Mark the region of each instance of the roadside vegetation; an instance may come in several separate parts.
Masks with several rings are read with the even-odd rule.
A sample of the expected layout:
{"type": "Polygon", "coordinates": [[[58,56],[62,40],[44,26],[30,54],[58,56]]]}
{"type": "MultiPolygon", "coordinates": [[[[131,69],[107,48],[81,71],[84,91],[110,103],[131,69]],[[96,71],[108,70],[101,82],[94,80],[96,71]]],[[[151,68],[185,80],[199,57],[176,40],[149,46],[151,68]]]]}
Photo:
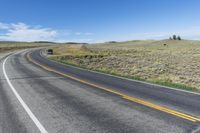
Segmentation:
{"type": "Polygon", "coordinates": [[[173,40],[168,40],[156,41],[152,40],[140,41],[140,40],[124,42],[110,42],[102,44],[95,44],[87,45],[75,44],[59,45],[52,47],[54,50],[54,55],[49,57],[50,59],[55,60],[60,62],[77,66],[88,69],[102,72],[120,76],[138,80],[142,80],[148,82],[192,91],[200,92],[200,41],[180,40],[173,40]]]}
{"type": "Polygon", "coordinates": [[[44,46],[51,45],[48,43],[42,43],[38,42],[34,43],[24,42],[9,42],[1,41],[0,44],[0,53],[4,53],[5,52],[17,50],[21,49],[34,48],[44,46]]]}

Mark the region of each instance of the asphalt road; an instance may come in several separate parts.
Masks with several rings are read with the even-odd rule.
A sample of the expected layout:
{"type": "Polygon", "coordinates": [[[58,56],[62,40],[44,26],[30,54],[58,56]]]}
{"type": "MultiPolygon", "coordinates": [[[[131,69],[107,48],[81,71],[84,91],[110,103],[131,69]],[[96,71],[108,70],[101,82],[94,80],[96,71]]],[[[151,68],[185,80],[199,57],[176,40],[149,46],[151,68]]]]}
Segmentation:
{"type": "Polygon", "coordinates": [[[128,80],[80,69],[70,66],[63,65],[48,60],[40,55],[40,50],[30,52],[25,51],[11,55],[1,59],[0,70],[0,74],[1,78],[0,83],[0,132],[5,133],[35,133],[39,132],[60,133],[91,133],[95,132],[110,133],[195,133],[200,133],[200,124],[199,120],[200,114],[200,95],[161,87],[128,80]],[[38,63],[44,67],[38,66],[38,63]],[[27,53],[29,53],[28,60],[27,53]],[[160,109],[160,107],[166,107],[160,109]],[[48,71],[46,70],[48,66],[48,71]]]}

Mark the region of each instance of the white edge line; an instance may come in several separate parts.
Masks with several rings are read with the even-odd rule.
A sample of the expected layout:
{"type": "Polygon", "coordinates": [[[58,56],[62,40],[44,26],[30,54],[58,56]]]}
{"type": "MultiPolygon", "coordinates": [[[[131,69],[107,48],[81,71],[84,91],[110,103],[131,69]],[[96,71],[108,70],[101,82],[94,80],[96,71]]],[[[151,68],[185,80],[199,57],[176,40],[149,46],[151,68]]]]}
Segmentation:
{"type": "Polygon", "coordinates": [[[8,56],[3,62],[3,73],[5,77],[8,84],[16,97],[21,104],[22,106],[25,110],[29,116],[35,124],[40,131],[42,133],[48,133],[46,129],[44,127],[39,121],[36,117],[32,112],[30,109],[20,96],[10,81],[8,77],[5,69],[5,65],[7,60],[10,56],[8,56]]]}
{"type": "Polygon", "coordinates": [[[91,72],[100,74],[104,75],[108,75],[109,76],[118,78],[127,80],[136,82],[146,84],[148,85],[160,87],[168,89],[177,91],[184,92],[197,95],[200,95],[200,93],[190,91],[179,89],[174,88],[166,86],[156,84],[150,83],[143,81],[131,79],[124,77],[122,77],[118,76],[105,73],[92,70],[82,68],[67,64],[61,63],[62,62],[57,62],[53,60],[50,60],[42,54],[41,50],[40,53],[41,51],[40,55],[45,58],[49,60],[50,61],[61,64],[67,66],[75,68],[82,70],[88,71],[91,72]]]}

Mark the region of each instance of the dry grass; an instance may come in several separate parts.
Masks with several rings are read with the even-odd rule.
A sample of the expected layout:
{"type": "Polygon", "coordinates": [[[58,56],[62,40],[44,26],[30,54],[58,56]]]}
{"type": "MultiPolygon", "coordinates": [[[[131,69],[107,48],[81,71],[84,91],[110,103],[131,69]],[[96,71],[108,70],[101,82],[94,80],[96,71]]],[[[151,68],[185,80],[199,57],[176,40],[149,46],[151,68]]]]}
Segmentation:
{"type": "Polygon", "coordinates": [[[159,41],[155,41],[134,41],[119,43],[109,44],[87,45],[75,45],[63,46],[55,47],[56,55],[51,58],[67,63],[80,66],[86,68],[105,72],[127,77],[132,78],[142,79],[150,82],[154,82],[168,85],[172,84],[181,85],[185,86],[190,87],[200,88],[200,41],[186,41],[188,40],[180,41],[171,41],[167,40],[159,41]],[[167,43],[167,46],[162,45],[167,43]]]}
{"type": "Polygon", "coordinates": [[[56,45],[51,47],[54,49],[54,54],[57,55],[75,55],[80,54],[78,55],[83,54],[88,54],[90,51],[91,50],[84,45],[78,44],[68,44],[66,45],[56,45]]]}
{"type": "Polygon", "coordinates": [[[40,43],[34,43],[20,42],[0,42],[0,53],[4,53],[5,52],[17,50],[21,49],[34,48],[36,47],[47,46],[51,44],[48,44],[44,43],[46,44],[40,43]]]}

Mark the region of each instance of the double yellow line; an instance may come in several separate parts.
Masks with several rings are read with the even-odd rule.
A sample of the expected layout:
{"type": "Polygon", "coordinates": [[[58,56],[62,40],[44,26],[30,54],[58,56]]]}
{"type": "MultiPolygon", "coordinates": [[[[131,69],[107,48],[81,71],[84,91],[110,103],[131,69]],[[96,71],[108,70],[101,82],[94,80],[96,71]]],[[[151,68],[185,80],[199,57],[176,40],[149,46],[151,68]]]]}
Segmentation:
{"type": "Polygon", "coordinates": [[[63,76],[77,81],[94,87],[100,89],[117,95],[125,99],[142,105],[148,107],[164,112],[181,118],[184,119],[194,122],[200,122],[200,118],[193,116],[190,115],[185,113],[174,110],[167,107],[161,106],[157,104],[140,99],[132,96],[129,96],[120,92],[97,85],[81,79],[75,77],[67,74],[62,73],[51,68],[47,66],[40,64],[34,60],[30,57],[30,53],[28,53],[27,56],[28,60],[33,63],[39,66],[48,71],[50,71],[63,76]]]}

